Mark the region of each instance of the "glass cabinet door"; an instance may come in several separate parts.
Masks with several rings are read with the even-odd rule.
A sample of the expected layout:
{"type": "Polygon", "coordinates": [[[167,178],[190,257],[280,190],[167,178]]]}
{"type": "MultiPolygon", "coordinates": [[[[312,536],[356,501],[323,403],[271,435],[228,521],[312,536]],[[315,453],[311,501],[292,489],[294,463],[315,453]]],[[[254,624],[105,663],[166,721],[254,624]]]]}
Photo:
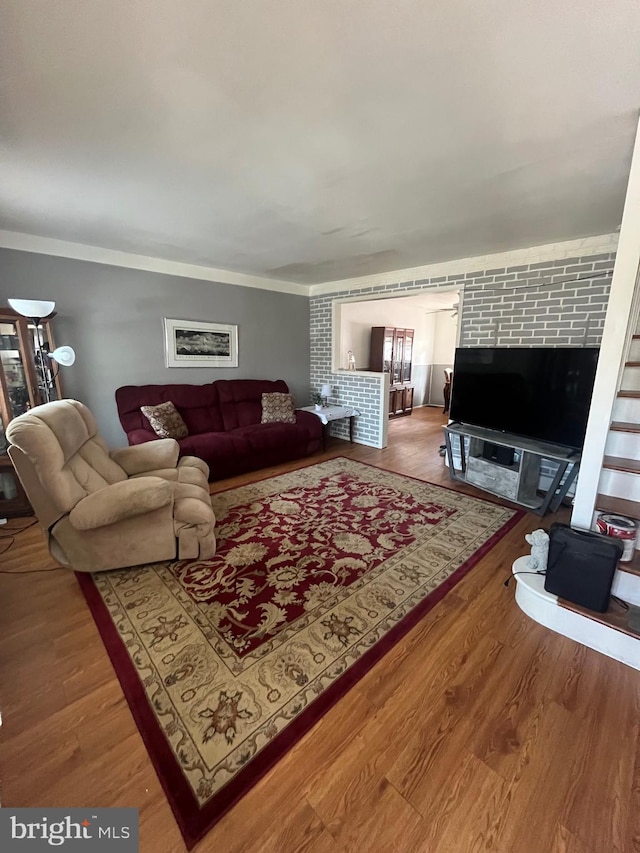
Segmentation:
{"type": "Polygon", "coordinates": [[[413,333],[408,330],[405,333],[404,345],[403,368],[403,376],[402,380],[405,384],[411,381],[412,367],[413,333]]]}
{"type": "Polygon", "coordinates": [[[57,381],[58,365],[45,354],[55,349],[52,339],[51,330],[46,320],[37,327],[30,322],[26,325],[31,349],[34,355],[35,372],[36,376],[38,402],[47,402],[60,399],[59,389],[57,381]]]}
{"type": "Polygon", "coordinates": [[[394,338],[394,332],[393,328],[388,330],[385,330],[383,348],[383,372],[390,372],[393,360],[394,338]]]}
{"type": "Polygon", "coordinates": [[[7,411],[6,416],[7,420],[24,413],[33,405],[33,399],[30,392],[25,365],[20,345],[17,323],[0,321],[0,362],[2,369],[3,381],[7,411]]]}
{"type": "Polygon", "coordinates": [[[32,511],[7,452],[6,428],[11,420],[43,402],[61,398],[57,366],[46,354],[55,348],[48,319],[43,319],[38,328],[26,318],[8,308],[0,309],[0,518],[31,515],[32,511]]]}
{"type": "Polygon", "coordinates": [[[405,343],[405,337],[404,330],[396,330],[395,334],[394,349],[393,370],[391,380],[392,384],[398,384],[402,383],[403,379],[404,341],[405,343]]]}

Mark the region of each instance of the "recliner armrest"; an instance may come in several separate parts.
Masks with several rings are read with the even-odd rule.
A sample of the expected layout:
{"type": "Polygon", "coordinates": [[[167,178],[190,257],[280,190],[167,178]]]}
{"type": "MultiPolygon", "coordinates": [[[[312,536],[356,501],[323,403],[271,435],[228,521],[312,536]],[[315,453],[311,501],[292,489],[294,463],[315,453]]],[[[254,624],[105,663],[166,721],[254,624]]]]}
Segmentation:
{"type": "Polygon", "coordinates": [[[149,471],[176,467],[179,454],[179,446],[176,440],[171,438],[166,438],[113,450],[110,454],[111,458],[118,464],[131,476],[149,471]]]}
{"type": "Polygon", "coordinates": [[[146,514],[161,508],[171,503],[173,499],[173,484],[158,477],[141,477],[115,483],[89,495],[80,501],[69,514],[69,521],[77,530],[91,530],[115,523],[127,518],[146,514]]]}

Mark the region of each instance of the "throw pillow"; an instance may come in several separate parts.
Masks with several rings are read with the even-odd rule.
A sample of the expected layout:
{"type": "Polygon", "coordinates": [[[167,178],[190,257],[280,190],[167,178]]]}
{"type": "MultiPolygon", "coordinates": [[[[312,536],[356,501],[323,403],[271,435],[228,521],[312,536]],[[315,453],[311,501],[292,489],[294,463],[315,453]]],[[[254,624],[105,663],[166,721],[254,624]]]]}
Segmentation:
{"type": "Polygon", "coordinates": [[[181,416],[171,401],[154,406],[142,406],[141,411],[148,420],[156,435],[162,438],[168,438],[179,439],[188,436],[188,429],[181,416]]]}
{"type": "Polygon", "coordinates": [[[272,392],[274,393],[262,393],[262,412],[261,423],[274,423],[278,422],[287,423],[296,423],[293,396],[287,393],[272,392]]]}

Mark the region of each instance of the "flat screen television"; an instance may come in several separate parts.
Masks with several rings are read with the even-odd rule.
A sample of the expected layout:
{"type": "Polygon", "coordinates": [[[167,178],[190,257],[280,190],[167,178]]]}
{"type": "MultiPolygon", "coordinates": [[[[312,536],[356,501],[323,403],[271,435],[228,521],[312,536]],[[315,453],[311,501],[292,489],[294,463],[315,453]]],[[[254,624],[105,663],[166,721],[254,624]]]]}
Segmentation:
{"type": "Polygon", "coordinates": [[[509,433],[543,442],[581,449],[584,441],[599,351],[596,347],[482,348],[469,347],[456,349],[451,395],[450,419],[464,424],[509,433]]]}

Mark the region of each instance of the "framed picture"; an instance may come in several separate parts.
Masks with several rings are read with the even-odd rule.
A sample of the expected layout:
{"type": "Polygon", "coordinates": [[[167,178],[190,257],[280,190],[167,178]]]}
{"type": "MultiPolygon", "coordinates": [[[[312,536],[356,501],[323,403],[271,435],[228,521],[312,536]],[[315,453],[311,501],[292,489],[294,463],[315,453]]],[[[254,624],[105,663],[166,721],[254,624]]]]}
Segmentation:
{"type": "Polygon", "coordinates": [[[165,358],[167,367],[238,367],[237,325],[170,319],[164,318],[165,340],[165,358]]]}

